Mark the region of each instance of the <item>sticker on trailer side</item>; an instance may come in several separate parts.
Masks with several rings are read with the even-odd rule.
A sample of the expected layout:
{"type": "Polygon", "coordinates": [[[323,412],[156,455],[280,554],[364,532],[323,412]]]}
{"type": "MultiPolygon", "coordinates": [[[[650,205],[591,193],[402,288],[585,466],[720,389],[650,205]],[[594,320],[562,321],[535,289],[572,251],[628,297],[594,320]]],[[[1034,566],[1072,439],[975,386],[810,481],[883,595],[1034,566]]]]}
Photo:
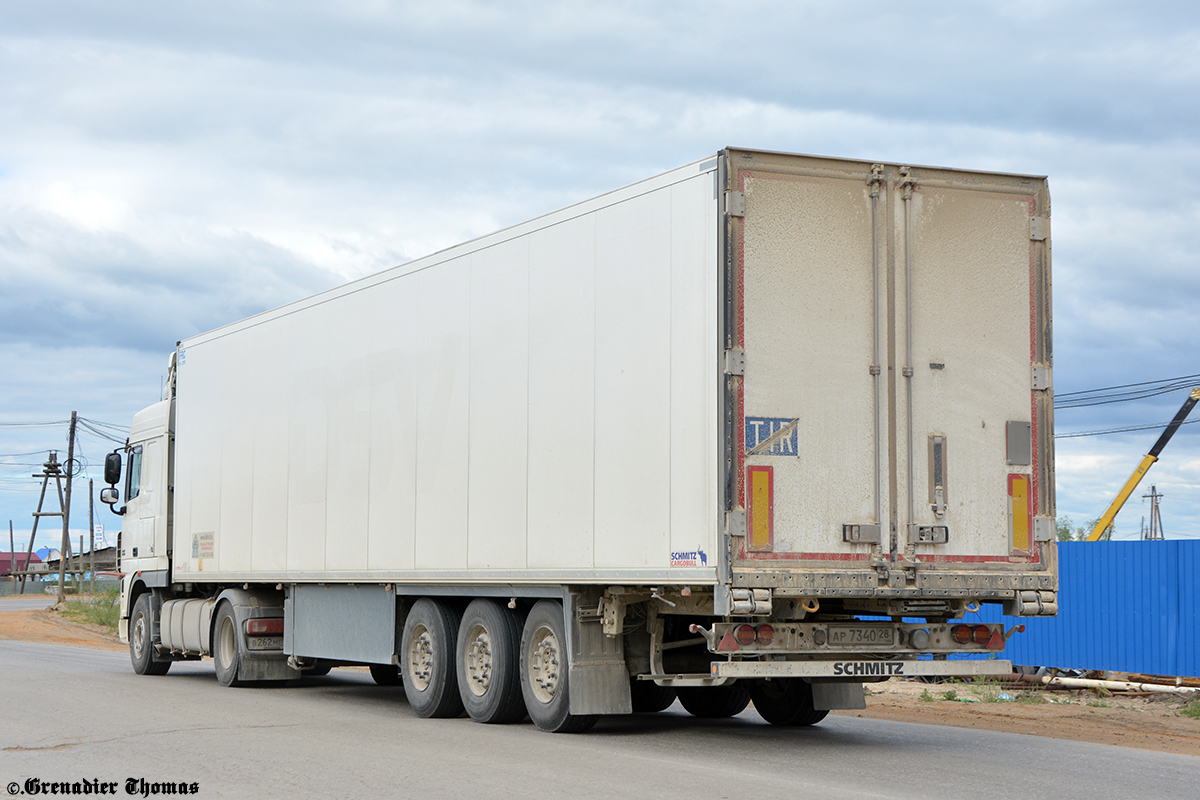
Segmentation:
{"type": "Polygon", "coordinates": [[[745,417],[745,453],[757,456],[798,456],[798,419],[794,418],[745,417]],[[778,436],[768,447],[763,447],[768,441],[778,436]]]}
{"type": "Polygon", "coordinates": [[[671,554],[671,567],[704,567],[708,565],[707,555],[703,550],[699,549],[693,551],[673,551],[671,554]]]}

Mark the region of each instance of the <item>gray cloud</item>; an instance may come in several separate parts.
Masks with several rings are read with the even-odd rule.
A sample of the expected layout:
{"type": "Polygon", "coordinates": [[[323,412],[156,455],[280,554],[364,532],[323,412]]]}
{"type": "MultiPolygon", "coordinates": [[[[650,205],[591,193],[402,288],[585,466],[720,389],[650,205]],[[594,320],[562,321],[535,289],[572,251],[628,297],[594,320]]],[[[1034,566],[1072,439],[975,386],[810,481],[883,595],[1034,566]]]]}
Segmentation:
{"type": "MultiPolygon", "coordinates": [[[[733,145],[1050,175],[1053,190],[1057,385],[1060,392],[1200,372],[1192,333],[1200,328],[1199,211],[1190,166],[1199,160],[1200,14],[1191,4],[1007,3],[988,10],[957,3],[695,3],[673,6],[638,3],[320,3],[99,4],[77,1],[0,7],[0,364],[6,377],[0,419],[62,419],[71,409],[117,423],[154,398],[164,359],[176,340],[574,202],[733,145]]],[[[1063,442],[1059,502],[1076,520],[1094,516],[1154,437],[1147,433],[1063,442]]],[[[1192,425],[1154,472],[1170,478],[1178,525],[1200,537],[1200,508],[1185,499],[1195,495],[1197,438],[1192,425]]],[[[1060,412],[1061,429],[1087,429],[1166,420],[1183,398],[1165,397],[1141,403],[1060,412]]],[[[28,496],[0,490],[0,515],[28,521],[28,496]]],[[[23,452],[50,440],[0,431],[0,453],[23,452]]]]}

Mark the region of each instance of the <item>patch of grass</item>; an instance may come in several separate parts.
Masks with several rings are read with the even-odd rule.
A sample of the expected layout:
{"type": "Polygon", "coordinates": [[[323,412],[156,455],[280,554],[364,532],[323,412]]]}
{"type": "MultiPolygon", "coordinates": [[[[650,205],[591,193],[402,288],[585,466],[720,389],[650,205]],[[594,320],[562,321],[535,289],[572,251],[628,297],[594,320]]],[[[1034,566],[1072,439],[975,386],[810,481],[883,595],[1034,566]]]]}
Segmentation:
{"type": "Polygon", "coordinates": [[[1024,704],[1046,704],[1047,700],[1042,692],[1026,691],[1017,693],[1016,702],[1024,704]]]}
{"type": "Polygon", "coordinates": [[[1101,699],[1096,699],[1098,700],[1091,701],[1087,703],[1087,706],[1094,708],[1108,708],[1112,705],[1106,701],[1101,699]]]}
{"type": "Polygon", "coordinates": [[[956,701],[958,697],[957,691],[952,689],[944,692],[942,696],[944,700],[949,701],[956,701]]]}
{"type": "Polygon", "coordinates": [[[1178,710],[1177,715],[1184,716],[1194,719],[1200,719],[1200,699],[1193,699],[1178,710]]]}
{"type": "Polygon", "coordinates": [[[65,601],[62,612],[65,616],[78,622],[93,624],[106,628],[111,633],[116,633],[119,616],[119,605],[120,601],[119,588],[111,587],[91,598],[70,599],[65,601]]]}
{"type": "Polygon", "coordinates": [[[924,689],[918,699],[922,702],[933,702],[934,698],[927,689],[924,689]]]}
{"type": "Polygon", "coordinates": [[[990,681],[980,675],[974,679],[972,688],[980,701],[986,703],[996,703],[1001,701],[1000,696],[1003,690],[997,682],[990,681]]]}

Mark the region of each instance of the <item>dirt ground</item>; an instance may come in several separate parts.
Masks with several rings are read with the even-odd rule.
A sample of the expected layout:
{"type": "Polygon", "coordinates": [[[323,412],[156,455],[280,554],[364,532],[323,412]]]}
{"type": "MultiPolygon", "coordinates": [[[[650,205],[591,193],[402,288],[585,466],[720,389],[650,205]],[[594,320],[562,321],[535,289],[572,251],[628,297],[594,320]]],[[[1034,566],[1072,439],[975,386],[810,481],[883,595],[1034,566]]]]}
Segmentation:
{"type": "Polygon", "coordinates": [[[112,651],[126,651],[128,647],[120,642],[117,636],[98,626],[74,622],[50,608],[40,610],[12,611],[4,610],[4,601],[0,599],[0,640],[28,641],[112,651]]]}
{"type": "Polygon", "coordinates": [[[1069,691],[991,683],[979,685],[972,682],[929,684],[894,679],[883,684],[869,684],[866,710],[832,712],[844,715],[997,731],[1087,742],[1186,755],[1200,756],[1200,720],[1180,714],[1189,698],[1171,694],[1128,695],[1121,693],[1103,697],[1089,691],[1069,691]]]}
{"type": "MultiPolygon", "coordinates": [[[[879,684],[868,684],[867,709],[859,711],[842,711],[833,713],[851,716],[1008,732],[1196,756],[1200,756],[1200,720],[1181,715],[1186,699],[1175,695],[1101,696],[1090,692],[1050,690],[1037,687],[965,682],[933,684],[893,680],[879,684]]],[[[127,650],[117,637],[96,626],[73,622],[52,609],[6,612],[0,600],[0,640],[22,640],[119,652],[127,650]]]]}

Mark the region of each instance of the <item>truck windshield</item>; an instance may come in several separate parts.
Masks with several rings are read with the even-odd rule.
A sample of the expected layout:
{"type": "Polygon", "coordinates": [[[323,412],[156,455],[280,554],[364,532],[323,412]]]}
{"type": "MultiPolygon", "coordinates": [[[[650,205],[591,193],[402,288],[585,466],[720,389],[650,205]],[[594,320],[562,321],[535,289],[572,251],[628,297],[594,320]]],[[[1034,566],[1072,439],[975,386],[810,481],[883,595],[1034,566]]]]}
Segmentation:
{"type": "Polygon", "coordinates": [[[135,498],[140,492],[142,457],[142,446],[136,446],[130,452],[127,475],[127,483],[126,502],[135,498]]]}

